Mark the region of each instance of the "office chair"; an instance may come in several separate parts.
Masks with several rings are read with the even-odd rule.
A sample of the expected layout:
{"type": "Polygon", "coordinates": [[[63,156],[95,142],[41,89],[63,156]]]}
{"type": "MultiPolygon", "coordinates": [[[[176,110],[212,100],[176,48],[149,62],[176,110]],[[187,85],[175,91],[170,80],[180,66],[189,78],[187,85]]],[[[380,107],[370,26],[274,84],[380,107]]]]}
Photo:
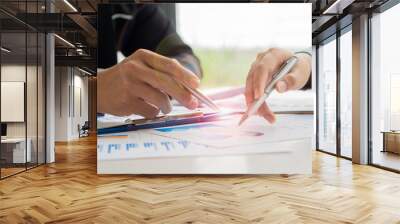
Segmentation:
{"type": "Polygon", "coordinates": [[[79,138],[83,137],[87,137],[89,135],[89,131],[90,127],[89,121],[85,121],[85,122],[81,127],[78,123],[78,128],[79,138]]]}

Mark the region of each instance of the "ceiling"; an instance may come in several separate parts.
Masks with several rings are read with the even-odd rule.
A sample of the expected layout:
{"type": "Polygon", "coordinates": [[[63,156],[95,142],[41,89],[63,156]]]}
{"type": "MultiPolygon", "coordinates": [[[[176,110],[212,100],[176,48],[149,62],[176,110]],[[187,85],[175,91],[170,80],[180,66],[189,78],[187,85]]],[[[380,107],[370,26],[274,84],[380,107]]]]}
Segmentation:
{"type": "Polygon", "coordinates": [[[96,55],[97,36],[96,25],[97,17],[96,6],[102,1],[90,0],[68,0],[68,2],[63,0],[47,0],[47,6],[45,0],[0,0],[0,25],[2,32],[2,46],[12,50],[8,54],[2,51],[3,59],[14,63],[22,63],[33,58],[37,58],[37,52],[41,50],[37,48],[36,39],[33,44],[31,40],[38,33],[49,32],[56,33],[55,44],[56,64],[76,66],[95,72],[96,68],[96,55]],[[53,13],[48,13],[51,7],[53,13]],[[28,34],[31,32],[35,34],[28,34]]]}
{"type": "Polygon", "coordinates": [[[313,40],[313,44],[316,44],[320,42],[330,36],[338,30],[343,28],[352,23],[352,17],[356,17],[361,14],[375,9],[388,1],[389,0],[312,0],[313,5],[312,32],[313,40]]]}

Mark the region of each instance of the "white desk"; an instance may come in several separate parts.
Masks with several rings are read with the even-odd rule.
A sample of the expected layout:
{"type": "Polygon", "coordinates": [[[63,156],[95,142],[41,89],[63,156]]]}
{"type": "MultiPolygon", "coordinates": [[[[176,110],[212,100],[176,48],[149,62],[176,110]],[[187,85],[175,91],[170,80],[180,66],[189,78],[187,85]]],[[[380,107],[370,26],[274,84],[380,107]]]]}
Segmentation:
{"type": "Polygon", "coordinates": [[[26,141],[28,144],[25,143],[25,138],[8,138],[4,139],[1,139],[2,148],[2,154],[4,153],[3,152],[12,151],[12,163],[20,163],[31,162],[31,146],[32,142],[30,138],[27,138],[26,141]],[[13,148],[8,148],[11,146],[13,148]],[[24,146],[27,145],[27,147],[24,146]],[[5,147],[5,148],[2,147],[6,146],[5,147]]]}
{"type": "Polygon", "coordinates": [[[98,174],[283,174],[310,174],[312,170],[312,149],[313,115],[279,115],[275,125],[268,125],[266,121],[259,117],[253,116],[241,127],[236,126],[240,117],[233,117],[225,120],[195,124],[196,127],[184,126],[164,128],[163,131],[151,129],[98,136],[97,149],[97,168],[98,174]]]}

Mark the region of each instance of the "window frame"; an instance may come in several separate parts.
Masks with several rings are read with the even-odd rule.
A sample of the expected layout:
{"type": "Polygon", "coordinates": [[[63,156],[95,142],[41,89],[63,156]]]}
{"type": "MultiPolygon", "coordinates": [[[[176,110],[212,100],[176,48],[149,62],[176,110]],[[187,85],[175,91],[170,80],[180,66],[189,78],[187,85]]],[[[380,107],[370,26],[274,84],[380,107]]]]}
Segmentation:
{"type": "Polygon", "coordinates": [[[352,31],[352,23],[348,24],[331,35],[320,41],[316,45],[316,150],[318,151],[349,160],[352,160],[352,158],[342,155],[341,150],[341,121],[340,114],[341,110],[340,106],[341,100],[340,94],[341,70],[340,62],[341,58],[340,51],[340,41],[341,36],[347,33],[352,31]],[[319,102],[320,104],[319,97],[320,96],[319,89],[320,82],[319,77],[320,65],[319,61],[320,55],[318,50],[321,44],[326,44],[332,41],[336,41],[336,62],[335,60],[336,66],[336,152],[334,153],[325,150],[320,148],[319,137],[319,129],[320,131],[319,122],[320,119],[319,102]]]}
{"type": "MultiPolygon", "coordinates": [[[[2,173],[2,168],[0,165],[0,180],[2,180],[27,171],[40,166],[46,164],[47,158],[47,106],[47,42],[48,44],[47,35],[48,33],[35,28],[14,16],[7,11],[0,7],[0,11],[4,13],[17,22],[22,24],[23,30],[19,30],[21,34],[25,35],[25,50],[24,48],[25,54],[25,71],[24,115],[24,127],[25,133],[23,138],[25,139],[25,166],[19,171],[6,175],[2,173]],[[36,146],[36,157],[34,163],[28,161],[27,145],[28,141],[28,120],[27,99],[28,95],[27,91],[28,75],[28,34],[32,34],[37,37],[35,42],[36,46],[35,50],[36,58],[33,63],[36,67],[35,71],[36,79],[36,91],[32,93],[36,98],[36,122],[34,122],[36,133],[36,135],[31,138],[36,138],[37,143],[36,146]],[[39,78],[38,80],[39,72],[39,66],[42,66],[41,74],[42,78],[43,90],[42,95],[43,97],[41,106],[43,110],[44,115],[39,118],[39,78]],[[43,127],[43,143],[41,151],[44,154],[40,155],[42,162],[39,162],[39,119],[41,120],[43,127]],[[42,64],[39,63],[39,53],[41,58],[42,64]],[[39,48],[39,40],[41,43],[42,48],[39,48]]],[[[43,0],[35,0],[30,2],[36,4],[36,13],[39,13],[39,3],[47,3],[43,0]]],[[[1,38],[3,33],[11,33],[7,31],[0,30],[0,46],[2,40],[1,38]]],[[[0,82],[1,80],[2,55],[0,53],[0,82]]],[[[25,12],[27,12],[27,5],[28,1],[20,1],[25,4],[25,12]]],[[[44,12],[48,12],[48,7],[46,7],[44,12]]],[[[0,143],[0,157],[2,148],[0,143]]],[[[24,20],[27,20],[26,16],[24,20]]],[[[33,149],[32,150],[31,154],[32,156],[33,149]]]]}
{"type": "Polygon", "coordinates": [[[373,162],[373,126],[372,128],[373,119],[372,106],[373,108],[372,96],[373,92],[372,83],[373,70],[372,66],[373,62],[372,60],[373,56],[373,34],[372,36],[373,29],[372,22],[374,15],[383,13],[388,10],[399,4],[400,4],[400,0],[388,0],[383,4],[376,8],[372,10],[368,11],[368,32],[367,36],[368,40],[368,72],[367,76],[368,80],[368,85],[367,89],[368,93],[368,110],[367,114],[368,120],[368,151],[367,155],[368,165],[379,168],[385,170],[397,173],[400,173],[400,170],[378,164],[373,162]]]}

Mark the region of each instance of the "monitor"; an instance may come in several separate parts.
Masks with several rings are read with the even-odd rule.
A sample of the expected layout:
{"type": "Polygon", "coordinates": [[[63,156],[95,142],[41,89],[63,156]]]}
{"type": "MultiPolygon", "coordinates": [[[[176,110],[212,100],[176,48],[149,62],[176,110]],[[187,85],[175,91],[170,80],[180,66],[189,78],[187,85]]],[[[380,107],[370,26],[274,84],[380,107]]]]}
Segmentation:
{"type": "Polygon", "coordinates": [[[1,123],[1,134],[2,138],[3,136],[7,136],[7,124],[5,123],[1,123]]]}

